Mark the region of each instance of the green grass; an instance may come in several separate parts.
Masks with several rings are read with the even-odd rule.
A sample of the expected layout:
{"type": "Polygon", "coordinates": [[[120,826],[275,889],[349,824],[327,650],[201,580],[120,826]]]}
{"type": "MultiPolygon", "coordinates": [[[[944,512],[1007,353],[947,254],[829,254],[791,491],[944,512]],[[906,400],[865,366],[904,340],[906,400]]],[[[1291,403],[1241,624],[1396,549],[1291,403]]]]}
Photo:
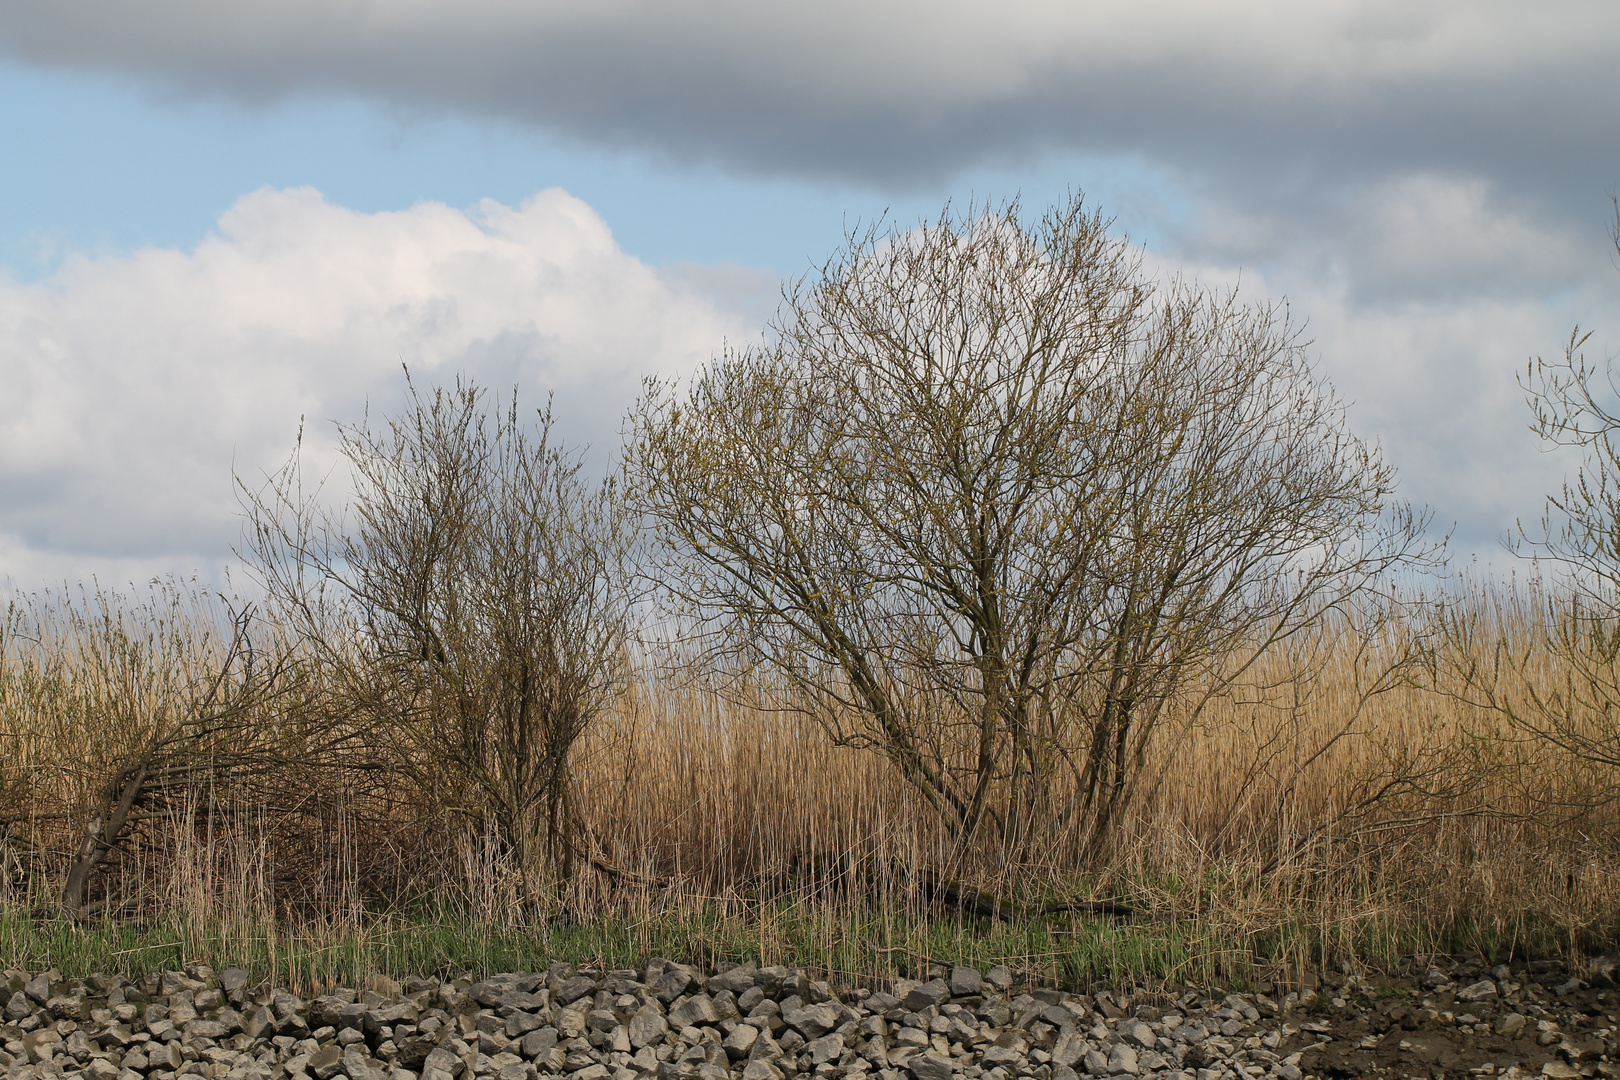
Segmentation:
{"type": "Polygon", "coordinates": [[[802,967],[842,987],[903,977],[927,977],[935,967],[1008,965],[1020,983],[1081,988],[1153,980],[1208,983],[1222,968],[1218,960],[1234,955],[1234,943],[1208,941],[1175,926],[1116,925],[1097,918],[1065,923],[979,923],[899,917],[892,913],[839,911],[787,904],[750,904],[744,912],[713,905],[643,916],[607,916],[585,924],[489,925],[444,910],[380,913],[341,924],[283,925],[264,920],[208,921],[171,917],[146,925],[105,921],[78,923],[34,919],[17,910],[0,910],[0,963],[32,972],[54,967],[68,977],[113,972],[131,977],[200,962],[219,970],[235,966],[308,992],[335,985],[357,985],[373,974],[456,978],[513,970],[541,970],[555,961],[612,968],[637,967],[653,956],[702,964],[749,959],[802,967]]]}
{"type": "Polygon", "coordinates": [[[701,964],[745,960],[802,967],[840,987],[928,976],[940,967],[1008,965],[1021,985],[1056,985],[1075,990],[1160,983],[1240,989],[1260,989],[1282,966],[1318,971],[1331,960],[1351,956],[1385,969],[1400,957],[1439,951],[1491,956],[1565,956],[1572,945],[1593,946],[1550,924],[1518,924],[1508,940],[1494,924],[1434,926],[1368,923],[1347,934],[1342,925],[1327,933],[1303,920],[1270,927],[1262,934],[1221,933],[1199,923],[1087,919],[991,923],[787,900],[774,901],[692,902],[649,913],[612,913],[585,923],[557,921],[520,925],[479,921],[458,910],[432,903],[333,921],[290,924],[252,913],[228,921],[171,914],[145,924],[107,920],[78,923],[34,918],[20,908],[0,907],[0,966],[35,972],[54,967],[70,978],[112,972],[132,977],[200,962],[216,968],[243,967],[266,979],[307,992],[337,985],[357,986],[373,975],[457,978],[514,970],[542,970],[557,961],[608,968],[638,967],[653,956],[701,964]]]}

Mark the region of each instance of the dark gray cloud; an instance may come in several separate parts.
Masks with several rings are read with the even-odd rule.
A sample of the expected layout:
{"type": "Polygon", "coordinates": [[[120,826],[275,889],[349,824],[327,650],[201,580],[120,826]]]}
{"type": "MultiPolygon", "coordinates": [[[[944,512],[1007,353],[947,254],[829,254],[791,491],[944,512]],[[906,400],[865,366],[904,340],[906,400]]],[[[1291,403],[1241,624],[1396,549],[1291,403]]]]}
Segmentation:
{"type": "Polygon", "coordinates": [[[251,102],[302,94],[343,93],[429,111],[449,110],[531,123],[594,145],[625,146],[764,173],[897,185],[933,181],[977,164],[1051,149],[1140,154],[1192,174],[1240,176],[1252,187],[1315,193],[1376,175],[1426,169],[1466,172],[1555,203],[1584,199],[1593,184],[1620,174],[1620,65],[1613,61],[1620,9],[1605,3],[1366,2],[1206,4],[1183,0],[1148,3],[890,3],[745,4],[410,2],[312,0],[273,4],[218,4],[197,0],[88,0],[70,5],[0,0],[0,49],[23,62],[125,72],[168,92],[227,96],[251,102]]]}

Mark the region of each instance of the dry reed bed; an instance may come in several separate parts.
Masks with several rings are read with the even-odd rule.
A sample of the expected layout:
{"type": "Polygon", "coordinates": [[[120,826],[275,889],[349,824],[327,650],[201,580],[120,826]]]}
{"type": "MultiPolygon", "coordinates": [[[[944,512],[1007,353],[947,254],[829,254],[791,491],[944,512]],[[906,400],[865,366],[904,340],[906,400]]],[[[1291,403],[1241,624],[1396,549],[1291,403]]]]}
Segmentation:
{"type": "MultiPolygon", "coordinates": [[[[1080,866],[1060,836],[1033,865],[1005,868],[990,851],[959,870],[980,886],[1024,898],[1121,898],[1185,939],[1278,965],[1440,948],[1583,949],[1610,940],[1620,902],[1612,816],[1591,771],[1577,769],[1553,747],[1523,741],[1494,714],[1463,704],[1444,682],[1447,664],[1411,664],[1390,676],[1391,660],[1428,628],[1414,613],[1372,643],[1330,633],[1300,645],[1317,663],[1281,653],[1261,660],[1238,692],[1164,725],[1150,748],[1144,788],[1106,861],[1080,866]]],[[[583,871],[559,898],[557,911],[585,921],[608,915],[637,925],[677,911],[737,920],[739,938],[768,949],[763,914],[796,904],[830,940],[865,917],[887,925],[934,918],[908,869],[944,864],[952,843],[939,821],[877,752],[833,746],[815,723],[792,712],[742,705],[682,681],[647,678],[583,741],[576,758],[575,798],[597,848],[620,876],[583,871]]],[[[492,927],[520,918],[502,858],[446,806],[457,793],[404,789],[363,749],[317,773],[290,766],[248,785],[197,785],[146,822],[107,866],[110,906],[146,920],[177,912],[220,933],[263,934],[264,925],[355,926],[425,899],[492,927]]],[[[171,589],[162,626],[111,661],[73,613],[120,602],[102,595],[34,597],[54,640],[8,640],[0,680],[0,813],[7,821],[3,902],[9,911],[44,907],[93,796],[164,694],[207,675],[226,649],[225,608],[194,590],[171,589]]],[[[1517,593],[1477,588],[1460,594],[1503,628],[1535,608],[1517,593]]],[[[338,723],[314,682],[293,703],[320,723],[338,723]]],[[[1051,925],[1048,936],[1099,932],[1051,925]]]]}

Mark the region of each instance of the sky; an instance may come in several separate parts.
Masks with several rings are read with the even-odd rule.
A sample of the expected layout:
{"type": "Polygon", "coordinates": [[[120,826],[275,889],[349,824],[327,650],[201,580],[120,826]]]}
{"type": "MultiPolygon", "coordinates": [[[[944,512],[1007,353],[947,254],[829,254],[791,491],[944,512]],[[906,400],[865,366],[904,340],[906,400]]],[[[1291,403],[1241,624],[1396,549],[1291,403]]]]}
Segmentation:
{"type": "Polygon", "coordinates": [[[287,458],[302,427],[312,462],[330,464],[333,427],[398,405],[404,363],[424,382],[466,376],[554,401],[564,436],[606,459],[644,376],[688,374],[726,343],[757,339],[784,283],[835,254],[847,230],[884,219],[906,226],[952,205],[1017,196],[1034,212],[1079,190],[1145,252],[1149,266],[1290,308],[1359,433],[1378,442],[1401,476],[1401,495],[1431,509],[1457,560],[1502,561],[1501,536],[1534,519],[1573,462],[1536,444],[1517,377],[1532,355],[1557,356],[1576,323],[1591,331],[1590,360],[1620,354],[1620,277],[1611,230],[1620,174],[1620,6],[1605,2],[1075,2],[649,3],[642,0],[294,0],[270,5],[186,0],[0,1],[0,575],[23,587],[93,577],[116,584],[166,573],[224,575],[243,526],[233,477],[253,482],[287,458]]]}

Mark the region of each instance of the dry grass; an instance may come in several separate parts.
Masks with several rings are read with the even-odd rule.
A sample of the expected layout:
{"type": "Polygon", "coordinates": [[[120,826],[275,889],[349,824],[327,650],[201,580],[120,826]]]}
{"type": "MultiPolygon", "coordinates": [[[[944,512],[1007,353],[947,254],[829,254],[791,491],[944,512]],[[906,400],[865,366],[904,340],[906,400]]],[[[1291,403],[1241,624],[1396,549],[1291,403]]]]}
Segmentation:
{"type": "MultiPolygon", "coordinates": [[[[135,600],[92,594],[24,597],[14,608],[0,678],[0,817],[7,821],[0,886],[0,960],[134,968],[192,958],[245,962],[309,985],[379,969],[394,971],[514,966],[556,956],[624,963],[658,952],[796,960],[842,976],[895,974],[958,958],[1017,961],[1031,975],[1079,980],[1133,973],[1178,978],[1269,977],[1330,962],[1384,962],[1422,951],[1580,952],[1613,942],[1620,903],[1614,824],[1600,772],[1575,769],[1559,750],[1519,739],[1498,715],[1461,701],[1442,647],[1389,678],[1390,663],[1432,626],[1416,613],[1370,644],[1342,629],[1261,662],[1241,691],[1164,730],[1152,747],[1146,787],[1106,861],[1077,866],[1059,836],[1036,864],[1004,868],[987,852],[961,873],[981,886],[1026,899],[1116,898],[1142,913],[1125,927],[1090,918],[984,925],[929,908],[909,869],[942,865],[951,847],[944,826],[875,752],[833,747],[818,727],[794,713],[742,705],[679,682],[645,680],[582,743],[574,794],[598,852],[621,873],[581,872],[543,917],[520,916],[514,879],[498,853],[433,793],[398,787],[363,748],[314,772],[298,762],[249,786],[197,784],[144,820],[98,880],[116,916],[81,927],[51,921],[52,895],[97,790],[140,734],[142,710],[112,708],[137,684],[150,694],[219,660],[229,611],[193,589],[135,600]],[[141,623],[141,602],[161,608],[165,634],[131,638],[147,666],[110,666],[93,650],[95,613],[116,610],[127,627],[141,623]]],[[[1532,626],[1534,603],[1503,588],[1474,588],[1457,594],[1504,628],[1532,626]]],[[[284,725],[289,707],[326,716],[317,686],[267,709],[258,722],[284,725]]],[[[1561,674],[1545,655],[1528,669],[1551,685],[1561,674]]]]}

